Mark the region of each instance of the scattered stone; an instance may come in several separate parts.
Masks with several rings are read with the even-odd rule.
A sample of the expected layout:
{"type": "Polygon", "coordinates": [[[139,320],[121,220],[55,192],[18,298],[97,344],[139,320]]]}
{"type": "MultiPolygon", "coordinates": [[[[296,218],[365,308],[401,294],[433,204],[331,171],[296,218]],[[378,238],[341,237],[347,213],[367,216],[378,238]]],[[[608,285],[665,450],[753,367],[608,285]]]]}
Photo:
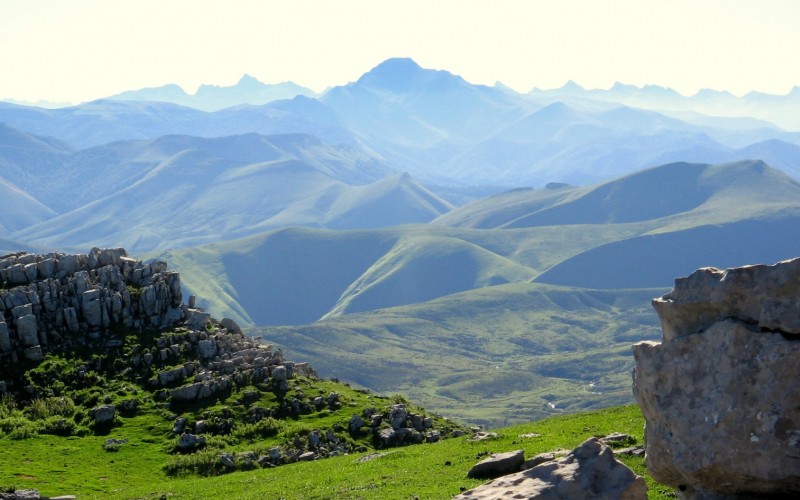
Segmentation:
{"type": "Polygon", "coordinates": [[[311,461],[317,458],[315,452],[310,451],[301,454],[298,456],[298,460],[301,461],[311,461]]]}
{"type": "Polygon", "coordinates": [[[228,468],[229,469],[235,469],[235,466],[236,467],[234,462],[233,455],[226,453],[224,453],[220,455],[220,460],[224,467],[228,468]]]}
{"type": "Polygon", "coordinates": [[[351,433],[355,433],[360,431],[360,430],[365,424],[364,420],[358,415],[353,415],[349,421],[348,428],[351,433]]]}
{"type": "Polygon", "coordinates": [[[183,451],[190,451],[205,445],[206,439],[205,437],[187,433],[183,433],[179,438],[177,445],[178,450],[183,451]]]}
{"type": "Polygon", "coordinates": [[[494,478],[518,471],[524,460],[524,450],[517,450],[509,452],[494,454],[474,465],[468,473],[468,477],[481,479],[494,478]]]}
{"type": "Polygon", "coordinates": [[[362,463],[377,459],[390,454],[394,452],[385,452],[379,453],[375,452],[377,453],[371,453],[363,456],[356,460],[356,462],[362,463]]]}
{"type": "Polygon", "coordinates": [[[89,416],[93,419],[95,424],[104,424],[112,421],[116,415],[116,407],[113,405],[104,405],[95,408],[89,411],[89,416]]]}
{"type": "Polygon", "coordinates": [[[634,443],[636,440],[632,436],[622,433],[615,432],[601,438],[600,437],[600,442],[608,446],[620,445],[634,443]]]}
{"type": "Polygon", "coordinates": [[[474,433],[472,437],[467,440],[473,442],[477,442],[491,440],[498,438],[498,434],[494,432],[479,431],[474,433]]]}
{"type": "Polygon", "coordinates": [[[635,456],[640,457],[645,456],[645,447],[641,446],[633,446],[614,450],[614,455],[622,455],[635,456]]]}
{"type": "Polygon", "coordinates": [[[565,457],[539,465],[528,470],[504,476],[454,497],[459,500],[475,499],[534,498],[559,500],[596,499],[643,500],[647,498],[647,488],[643,478],[634,474],[629,468],[614,458],[611,449],[601,443],[595,438],[590,438],[565,457]]]}

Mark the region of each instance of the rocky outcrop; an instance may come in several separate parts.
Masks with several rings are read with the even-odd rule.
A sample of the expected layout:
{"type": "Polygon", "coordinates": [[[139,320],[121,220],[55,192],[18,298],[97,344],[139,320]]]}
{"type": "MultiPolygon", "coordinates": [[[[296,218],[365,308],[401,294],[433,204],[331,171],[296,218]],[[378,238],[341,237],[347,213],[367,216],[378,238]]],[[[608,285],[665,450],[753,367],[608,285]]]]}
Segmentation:
{"type": "Polygon", "coordinates": [[[649,471],[656,481],[675,487],[682,498],[748,498],[758,495],[797,496],[800,492],[800,388],[795,382],[800,374],[800,258],[770,266],[760,265],[724,270],[705,268],[678,280],[670,293],[653,301],[663,327],[662,343],[644,342],[635,345],[634,393],[646,420],[646,460],[649,471]]]}
{"type": "Polygon", "coordinates": [[[532,498],[557,500],[596,499],[644,500],[647,496],[647,488],[643,478],[635,474],[626,466],[615,459],[612,450],[595,438],[590,438],[565,457],[544,463],[525,471],[501,477],[455,497],[460,500],[477,499],[532,498]]]}
{"type": "MultiPolygon", "coordinates": [[[[48,351],[72,348],[77,344],[101,340],[106,333],[118,326],[135,329],[160,329],[183,321],[188,309],[183,305],[179,274],[168,270],[164,261],[143,262],[129,257],[124,249],[94,249],[85,255],[19,253],[0,257],[0,366],[26,360],[38,363],[48,351]]],[[[111,342],[120,340],[109,338],[111,342]]]]}

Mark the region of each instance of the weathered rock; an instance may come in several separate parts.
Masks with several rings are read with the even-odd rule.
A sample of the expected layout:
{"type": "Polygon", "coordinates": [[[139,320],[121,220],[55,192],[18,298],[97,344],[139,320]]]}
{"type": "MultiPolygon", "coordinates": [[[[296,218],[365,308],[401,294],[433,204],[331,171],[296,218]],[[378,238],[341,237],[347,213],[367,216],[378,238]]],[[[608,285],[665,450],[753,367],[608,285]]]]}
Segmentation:
{"type": "MultiPolygon", "coordinates": [[[[186,308],[185,316],[186,326],[194,330],[203,331],[206,325],[209,321],[211,317],[210,314],[199,310],[186,308]]],[[[154,298],[149,302],[155,302],[154,298]]]]}
{"type": "Polygon", "coordinates": [[[198,343],[198,353],[201,360],[210,359],[216,356],[217,350],[216,343],[212,340],[200,340],[198,343]]]}
{"type": "Polygon", "coordinates": [[[519,471],[521,466],[524,461],[524,450],[517,450],[509,452],[493,454],[473,466],[468,473],[468,478],[477,478],[481,479],[494,478],[519,471]]]}
{"type": "Polygon", "coordinates": [[[545,500],[604,499],[633,500],[647,499],[647,488],[643,478],[634,474],[629,468],[615,459],[610,448],[603,445],[595,438],[590,438],[565,457],[557,460],[545,463],[525,471],[501,477],[455,497],[460,500],[475,499],[533,498],[545,500]]]}
{"type": "Polygon", "coordinates": [[[113,421],[116,414],[116,407],[113,405],[104,405],[95,408],[89,411],[90,417],[94,419],[95,424],[102,424],[107,423],[113,421]]]}
{"type": "Polygon", "coordinates": [[[301,454],[298,456],[298,460],[301,461],[311,461],[317,458],[315,452],[310,451],[301,454]]]}
{"type": "Polygon", "coordinates": [[[285,365],[279,365],[274,368],[272,372],[272,377],[274,380],[279,382],[287,379],[287,371],[285,365]]]}
{"type": "Polygon", "coordinates": [[[770,266],[753,266],[724,270],[705,268],[677,281],[673,291],[653,303],[660,316],[664,335],[662,343],[645,342],[635,345],[634,393],[647,422],[645,439],[647,466],[654,479],[679,489],[682,498],[746,497],[750,495],[797,496],[800,491],[800,386],[792,382],[800,376],[800,342],[794,340],[800,329],[800,258],[770,266]]]}
{"type": "Polygon", "coordinates": [[[44,354],[41,347],[42,346],[37,346],[39,345],[27,348],[24,351],[24,355],[27,360],[34,362],[41,362],[44,358],[44,354]]]}
{"type": "Polygon", "coordinates": [[[220,321],[220,325],[231,333],[236,334],[242,333],[242,331],[238,324],[233,320],[229,318],[224,318],[220,321]]]}
{"type": "Polygon", "coordinates": [[[220,460],[223,465],[224,466],[229,469],[233,469],[236,467],[234,462],[234,458],[232,454],[224,453],[220,455],[220,460]]]}
{"type": "Polygon", "coordinates": [[[11,351],[12,346],[9,334],[8,326],[4,321],[0,321],[0,352],[7,352],[11,351]]]}
{"type": "Polygon", "coordinates": [[[681,335],[698,333],[712,324],[732,317],[762,329],[780,331],[791,334],[800,334],[800,317],[797,313],[800,294],[800,257],[770,266],[764,265],[748,266],[723,270],[712,268],[701,268],[688,277],[676,279],[674,288],[670,293],[652,302],[660,318],[665,342],[681,335]]]}
{"type": "Polygon", "coordinates": [[[408,415],[406,407],[404,404],[397,404],[392,406],[391,411],[389,417],[389,421],[392,428],[396,430],[402,428],[406,427],[406,420],[408,415]]]}
{"type": "Polygon", "coordinates": [[[35,346],[39,344],[38,335],[38,330],[36,317],[31,314],[29,314],[16,318],[15,323],[18,335],[24,346],[35,346]]]}
{"type": "Polygon", "coordinates": [[[187,433],[183,433],[178,439],[177,448],[182,451],[190,451],[205,445],[206,440],[205,437],[187,433]]]}
{"type": "Polygon", "coordinates": [[[357,415],[353,415],[348,423],[348,427],[350,432],[359,432],[361,428],[365,425],[364,419],[357,415]]]}

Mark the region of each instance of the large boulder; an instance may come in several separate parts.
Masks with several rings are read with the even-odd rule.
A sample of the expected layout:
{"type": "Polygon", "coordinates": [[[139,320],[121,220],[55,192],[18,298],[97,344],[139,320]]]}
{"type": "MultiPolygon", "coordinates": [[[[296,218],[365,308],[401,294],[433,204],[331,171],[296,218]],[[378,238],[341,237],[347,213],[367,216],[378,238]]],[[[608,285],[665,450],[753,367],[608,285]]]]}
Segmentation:
{"type": "Polygon", "coordinates": [[[792,382],[800,377],[800,312],[800,258],[770,266],[763,265],[723,270],[705,268],[677,281],[672,292],[653,301],[663,326],[662,343],[644,342],[635,345],[634,393],[646,420],[646,466],[655,480],[677,488],[682,498],[710,498],[727,495],[733,498],[758,495],[797,496],[800,490],[800,386],[792,382]]]}
{"type": "Polygon", "coordinates": [[[525,471],[503,476],[455,497],[460,500],[486,499],[523,498],[550,500],[603,499],[634,500],[643,500],[647,498],[647,489],[644,479],[620,462],[615,459],[612,450],[594,438],[590,438],[565,457],[539,465],[525,471]]]}

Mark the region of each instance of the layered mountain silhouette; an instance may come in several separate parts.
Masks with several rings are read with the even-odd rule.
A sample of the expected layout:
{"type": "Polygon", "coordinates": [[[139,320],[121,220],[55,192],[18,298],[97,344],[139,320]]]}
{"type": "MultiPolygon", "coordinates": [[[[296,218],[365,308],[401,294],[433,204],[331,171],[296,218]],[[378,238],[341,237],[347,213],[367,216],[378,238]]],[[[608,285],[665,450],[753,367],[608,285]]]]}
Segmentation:
{"type": "MultiPolygon", "coordinates": [[[[245,286],[251,275],[270,268],[269,279],[281,283],[281,295],[269,298],[281,305],[272,310],[243,305],[231,297],[217,314],[237,314],[245,322],[258,324],[303,323],[352,313],[425,302],[459,292],[503,284],[533,281],[564,286],[607,289],[669,287],[673,278],[690,272],[706,263],[721,265],[767,262],[791,257],[800,241],[797,222],[800,215],[800,183],[760,161],[745,161],[726,164],[667,164],[587,188],[556,185],[540,190],[517,190],[491,197],[454,209],[428,224],[350,233],[309,230],[285,231],[169,254],[172,262],[193,267],[186,282],[190,288],[210,282],[224,283],[233,291],[245,286]],[[307,272],[326,274],[316,265],[333,257],[337,268],[351,270],[337,280],[323,301],[306,301],[298,298],[319,295],[319,285],[307,272]],[[249,260],[237,260],[229,255],[247,255],[249,260]],[[294,278],[295,271],[306,278],[294,278]]],[[[227,294],[232,297],[250,294],[227,294]]]]}
{"type": "Polygon", "coordinates": [[[188,94],[179,85],[171,84],[158,87],[128,91],[108,97],[105,99],[125,101],[149,101],[168,102],[207,111],[216,111],[226,108],[245,104],[254,105],[262,105],[278,100],[291,99],[300,95],[313,98],[316,94],[311,90],[291,82],[286,82],[275,84],[266,84],[249,75],[245,75],[233,86],[201,85],[194,94],[188,94]]]}
{"type": "MultiPolygon", "coordinates": [[[[776,107],[781,103],[791,110],[797,93],[785,96],[749,95],[742,98],[711,92],[701,93],[690,99],[664,88],[617,85],[608,91],[586,91],[574,84],[552,91],[538,91],[524,96],[504,87],[475,85],[447,71],[424,69],[411,60],[398,58],[384,61],[353,83],[333,88],[317,99],[301,95],[260,105],[242,104],[210,112],[169,102],[101,100],[67,108],[48,109],[0,103],[0,120],[12,128],[39,136],[53,137],[75,151],[130,139],[153,140],[164,135],[185,135],[213,137],[252,133],[268,135],[290,133],[314,135],[330,146],[346,145],[360,148],[382,158],[396,173],[406,172],[427,185],[444,186],[450,200],[461,202],[475,186],[541,187],[550,182],[590,185],[647,167],[678,161],[710,163],[759,158],[796,176],[800,163],[790,151],[800,143],[800,133],[783,131],[768,121],[727,114],[723,117],[699,114],[708,108],[691,103],[718,100],[732,110],[729,100],[776,107]]],[[[195,96],[224,99],[230,93],[266,92],[264,85],[246,76],[233,87],[202,86],[195,96]]],[[[178,88],[168,87],[130,94],[137,99],[164,99],[177,102],[178,88]]]]}
{"type": "Polygon", "coordinates": [[[54,247],[126,246],[138,251],[178,247],[245,236],[277,227],[308,226],[344,229],[427,222],[453,207],[406,175],[394,174],[380,159],[356,147],[326,145],[313,136],[294,134],[267,136],[252,134],[209,139],[190,136],[166,136],[150,141],[124,141],[71,153],[55,143],[6,128],[0,139],[0,190],[14,205],[3,213],[2,233],[22,241],[54,247]]]}

